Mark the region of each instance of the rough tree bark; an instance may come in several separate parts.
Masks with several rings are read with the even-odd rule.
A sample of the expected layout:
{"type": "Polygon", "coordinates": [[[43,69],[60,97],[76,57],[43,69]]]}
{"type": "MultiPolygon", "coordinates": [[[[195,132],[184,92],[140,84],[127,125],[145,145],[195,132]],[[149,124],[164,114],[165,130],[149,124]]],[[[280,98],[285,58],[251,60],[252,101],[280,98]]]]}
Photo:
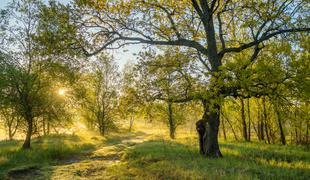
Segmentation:
{"type": "Polygon", "coordinates": [[[210,112],[209,115],[208,122],[207,122],[205,135],[206,137],[206,141],[204,145],[205,149],[205,155],[209,157],[222,157],[222,154],[219,148],[218,139],[218,134],[220,122],[220,118],[219,113],[220,108],[219,105],[214,105],[216,106],[215,109],[216,112],[210,112]]]}
{"type": "Polygon", "coordinates": [[[220,106],[216,104],[211,107],[209,102],[208,104],[205,100],[204,102],[204,114],[202,119],[206,122],[205,129],[205,133],[203,137],[204,141],[203,142],[204,151],[204,155],[208,157],[215,157],[213,158],[223,157],[221,152],[219,148],[218,140],[218,136],[220,121],[220,106]]]}

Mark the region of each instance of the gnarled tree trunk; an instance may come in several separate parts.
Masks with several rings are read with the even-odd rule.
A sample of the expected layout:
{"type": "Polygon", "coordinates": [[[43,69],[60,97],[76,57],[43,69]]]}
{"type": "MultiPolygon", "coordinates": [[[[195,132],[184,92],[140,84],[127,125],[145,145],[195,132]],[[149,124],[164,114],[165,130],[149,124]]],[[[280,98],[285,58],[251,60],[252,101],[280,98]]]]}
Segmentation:
{"type": "MultiPolygon", "coordinates": [[[[209,122],[207,122],[206,130],[205,137],[206,135],[205,149],[205,155],[209,157],[222,157],[222,154],[219,148],[218,139],[218,134],[220,122],[219,119],[220,117],[218,112],[211,112],[209,116],[209,122]]],[[[219,108],[218,109],[219,111],[219,108]]]]}
{"type": "Polygon", "coordinates": [[[219,157],[223,157],[221,152],[219,148],[218,140],[218,136],[220,121],[220,106],[216,104],[217,105],[213,105],[212,110],[210,106],[210,105],[205,102],[207,101],[204,101],[204,112],[203,119],[204,119],[206,123],[205,130],[206,128],[205,133],[203,139],[203,144],[205,156],[210,157],[218,158],[219,157]]]}

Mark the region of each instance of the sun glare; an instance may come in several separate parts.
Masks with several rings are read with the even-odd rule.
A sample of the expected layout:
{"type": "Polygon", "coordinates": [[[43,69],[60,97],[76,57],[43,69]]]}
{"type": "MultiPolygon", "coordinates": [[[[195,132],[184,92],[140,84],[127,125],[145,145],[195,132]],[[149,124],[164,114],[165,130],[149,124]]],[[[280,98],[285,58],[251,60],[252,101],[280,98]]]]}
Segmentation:
{"type": "Polygon", "coordinates": [[[59,89],[58,92],[59,95],[64,96],[66,92],[66,90],[64,89],[59,89]]]}

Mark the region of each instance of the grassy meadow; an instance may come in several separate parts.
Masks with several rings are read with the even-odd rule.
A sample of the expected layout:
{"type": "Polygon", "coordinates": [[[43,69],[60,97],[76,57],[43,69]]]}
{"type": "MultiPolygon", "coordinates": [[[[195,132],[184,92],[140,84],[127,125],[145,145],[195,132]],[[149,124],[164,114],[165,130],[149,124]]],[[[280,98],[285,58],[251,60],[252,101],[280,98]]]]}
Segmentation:
{"type": "Polygon", "coordinates": [[[178,135],[176,140],[170,140],[167,135],[166,129],[162,126],[155,126],[151,124],[138,123],[134,126],[134,130],[130,133],[127,129],[122,129],[115,133],[111,133],[104,137],[100,136],[96,133],[84,130],[71,135],[52,135],[35,138],[32,143],[32,149],[27,151],[21,150],[22,141],[0,141],[0,179],[308,179],[310,176],[310,152],[303,146],[297,146],[267,145],[263,143],[255,142],[250,143],[242,142],[227,141],[221,140],[220,145],[224,158],[218,159],[208,159],[199,155],[196,136],[183,128],[178,131],[178,135]]]}

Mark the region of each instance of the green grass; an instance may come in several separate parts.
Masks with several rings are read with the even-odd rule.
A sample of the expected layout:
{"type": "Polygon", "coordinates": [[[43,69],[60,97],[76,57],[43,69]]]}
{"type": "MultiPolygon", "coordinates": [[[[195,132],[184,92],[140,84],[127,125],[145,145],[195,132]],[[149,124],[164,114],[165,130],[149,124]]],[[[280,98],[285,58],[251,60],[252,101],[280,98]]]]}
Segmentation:
{"type": "Polygon", "coordinates": [[[110,173],[117,179],[128,179],[132,178],[139,179],[243,179],[308,179],[310,176],[310,153],[306,151],[301,147],[273,145],[267,145],[259,143],[240,143],[236,142],[226,143],[221,143],[221,148],[225,158],[219,159],[208,159],[197,154],[198,150],[195,145],[186,143],[182,141],[151,141],[140,144],[131,149],[128,149],[123,158],[123,163],[109,169],[110,173]]]}
{"type": "Polygon", "coordinates": [[[4,179],[10,172],[14,172],[21,171],[29,169],[39,169],[43,167],[52,165],[56,164],[60,161],[64,160],[73,156],[78,156],[85,152],[90,151],[95,148],[93,144],[88,144],[82,141],[78,136],[70,135],[53,135],[51,136],[41,137],[33,140],[31,146],[32,146],[30,150],[21,150],[22,141],[4,141],[0,142],[0,179],[4,179]]]}
{"type": "Polygon", "coordinates": [[[160,131],[154,127],[150,128],[142,127],[131,133],[124,130],[110,134],[106,137],[102,137],[93,132],[85,131],[79,133],[78,136],[70,135],[55,135],[37,138],[32,141],[32,149],[27,151],[21,150],[22,141],[4,141],[0,142],[0,179],[4,179],[13,174],[20,178],[27,179],[24,174],[27,174],[28,179],[74,179],[85,178],[103,179],[109,177],[109,179],[227,179],[231,180],[238,179],[309,179],[310,175],[310,152],[301,146],[295,146],[267,145],[263,143],[229,142],[221,141],[220,145],[224,158],[218,159],[209,159],[199,155],[196,134],[191,134],[179,133],[178,139],[173,141],[169,140],[166,132],[160,131]],[[116,158],[116,161],[109,160],[109,157],[116,158]],[[121,156],[120,163],[117,159],[121,156]],[[73,159],[73,163],[68,163],[73,159]],[[108,163],[116,163],[111,165],[108,163]],[[19,172],[22,176],[18,176],[19,172]]]}

